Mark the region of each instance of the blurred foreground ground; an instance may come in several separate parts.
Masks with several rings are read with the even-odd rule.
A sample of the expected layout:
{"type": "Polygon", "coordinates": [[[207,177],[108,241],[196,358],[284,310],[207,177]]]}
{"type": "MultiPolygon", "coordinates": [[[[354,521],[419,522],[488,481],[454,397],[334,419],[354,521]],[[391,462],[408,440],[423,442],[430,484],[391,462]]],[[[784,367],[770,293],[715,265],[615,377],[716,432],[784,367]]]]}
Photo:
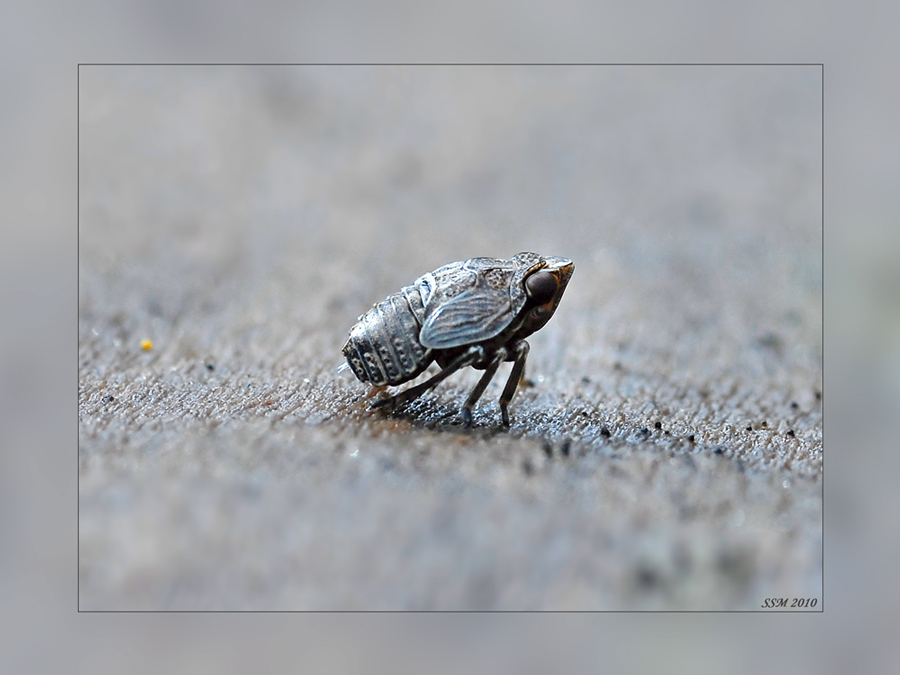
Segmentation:
{"type": "Polygon", "coordinates": [[[79,88],[79,605],[81,609],[761,609],[767,598],[814,599],[822,610],[822,348],[821,79],[817,67],[363,68],[81,67],[79,88]],[[508,365],[477,406],[473,430],[462,429],[455,412],[478,373],[460,374],[393,416],[365,409],[366,388],[337,367],[349,327],[371,304],[444,263],[476,256],[507,257],[524,250],[573,258],[577,269],[554,319],[530,340],[529,380],[512,404],[513,427],[503,431],[496,402],[508,365]]]}

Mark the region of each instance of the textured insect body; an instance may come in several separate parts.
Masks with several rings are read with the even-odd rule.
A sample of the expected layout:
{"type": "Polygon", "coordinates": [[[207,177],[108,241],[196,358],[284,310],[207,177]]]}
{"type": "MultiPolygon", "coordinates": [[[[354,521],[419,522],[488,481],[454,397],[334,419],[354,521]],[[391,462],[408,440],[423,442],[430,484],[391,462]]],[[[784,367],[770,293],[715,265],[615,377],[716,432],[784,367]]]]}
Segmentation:
{"type": "Polygon", "coordinates": [[[529,347],[524,338],[543,327],[555,310],[575,266],[570,260],[556,257],[543,257],[533,253],[521,253],[508,260],[477,258],[449,264],[427,274],[374,306],[352,328],[343,352],[352,370],[359,379],[374,386],[402,384],[416,377],[435,360],[443,369],[435,376],[390,398],[380,400],[372,407],[399,406],[413,399],[462,367],[471,366],[486,371],[462,408],[466,425],[471,424],[471,410],[503,360],[515,362],[500,401],[503,422],[508,426],[508,408],[524,366],[529,347]]]}
{"type": "Polygon", "coordinates": [[[424,315],[424,309],[419,290],[416,286],[409,286],[390,296],[367,312],[351,330],[349,339],[343,350],[351,368],[359,379],[375,386],[400,384],[418,376],[434,359],[429,350],[420,343],[418,336],[424,315]]]}

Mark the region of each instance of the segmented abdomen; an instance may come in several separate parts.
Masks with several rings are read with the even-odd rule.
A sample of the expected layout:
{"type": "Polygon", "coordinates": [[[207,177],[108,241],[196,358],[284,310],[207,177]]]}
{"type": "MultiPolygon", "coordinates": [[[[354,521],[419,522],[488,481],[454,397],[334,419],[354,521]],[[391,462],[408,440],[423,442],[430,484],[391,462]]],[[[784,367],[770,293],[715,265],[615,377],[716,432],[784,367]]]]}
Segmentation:
{"type": "Polygon", "coordinates": [[[421,373],[431,362],[431,352],[420,344],[419,335],[424,314],[420,290],[415,286],[409,286],[390,296],[370,309],[351,330],[349,338],[342,351],[355,375],[362,381],[376,386],[401,384],[421,373]]]}

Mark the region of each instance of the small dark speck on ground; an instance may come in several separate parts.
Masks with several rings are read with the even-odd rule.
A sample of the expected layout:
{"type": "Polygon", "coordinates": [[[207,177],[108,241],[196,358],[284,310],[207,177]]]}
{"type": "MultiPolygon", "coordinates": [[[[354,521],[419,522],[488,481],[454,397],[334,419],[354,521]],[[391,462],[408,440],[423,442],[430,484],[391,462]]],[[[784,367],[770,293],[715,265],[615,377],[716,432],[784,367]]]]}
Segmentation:
{"type": "Polygon", "coordinates": [[[643,591],[649,591],[655,589],[661,582],[661,577],[656,570],[649,566],[645,565],[640,565],[635,572],[635,582],[637,587],[643,591]]]}
{"type": "Polygon", "coordinates": [[[522,463],[522,467],[523,473],[527,476],[532,476],[534,472],[534,468],[533,464],[530,459],[525,459],[522,463]]]}

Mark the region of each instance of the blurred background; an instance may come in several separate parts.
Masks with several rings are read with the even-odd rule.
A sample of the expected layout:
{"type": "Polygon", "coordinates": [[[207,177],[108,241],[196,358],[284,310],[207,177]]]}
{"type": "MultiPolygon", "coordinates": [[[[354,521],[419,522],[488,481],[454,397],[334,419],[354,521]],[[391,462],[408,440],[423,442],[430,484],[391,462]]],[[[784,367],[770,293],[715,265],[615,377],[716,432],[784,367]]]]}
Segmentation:
{"type": "MultiPolygon", "coordinates": [[[[619,638],[637,626],[655,638],[661,655],[683,654],[699,669],[719,672],[745,658],[748,671],[765,643],[784,668],[802,671],[847,664],[883,670],[894,655],[884,638],[895,586],[886,573],[896,547],[896,534],[868,515],[891,512],[896,500],[887,482],[893,457],[886,424],[898,401],[900,279],[896,269],[894,162],[896,135],[890,114],[897,100],[889,78],[895,47],[886,34],[896,22],[896,9],[816,11],[802,4],[776,11],[760,5],[751,17],[736,17],[707,3],[623,10],[611,14],[545,12],[496,5],[473,24],[464,14],[387,7],[370,17],[300,9],[273,13],[263,40],[244,40],[245,15],[235,7],[134,5],[97,6],[105,20],[94,23],[67,13],[67,7],[10,4],[3,11],[3,83],[2,188],[7,221],[2,258],[4,305],[11,315],[1,334],[4,449],[2,585],[7,669],[37,671],[64,663],[79,670],[115,669],[141,661],[177,670],[258,665],[257,654],[265,653],[271,666],[292,655],[299,633],[316,645],[315,657],[337,659],[348,667],[367,661],[396,630],[420,630],[421,661],[440,660],[451,642],[468,638],[473,660],[526,641],[521,660],[531,663],[540,655],[556,663],[559,654],[632,664],[637,644],[619,638]],[[501,622],[482,617],[443,617],[423,628],[417,617],[392,617],[374,634],[366,617],[128,617],[76,616],[76,417],[71,408],[77,396],[72,329],[76,323],[76,61],[286,60],[431,60],[502,61],[823,61],[825,65],[825,351],[824,404],[826,411],[826,592],[830,611],[823,617],[748,617],[737,626],[758,631],[728,630],[717,617],[690,617],[675,631],[663,617],[633,623],[614,617],[518,618],[501,622]],[[862,601],[862,621],[849,628],[838,621],[853,600],[862,601]],[[432,627],[453,638],[450,643],[430,637],[432,627]],[[50,635],[58,648],[53,655],[41,647],[50,635]],[[347,634],[354,637],[355,653],[344,648],[347,634]],[[700,643],[687,637],[710,635],[700,643]]],[[[622,212],[611,191],[610,214],[622,212]]],[[[577,204],[577,195],[560,196],[577,204]]]]}
{"type": "Polygon", "coordinates": [[[767,597],[821,598],[821,81],[817,66],[679,67],[458,66],[160,67],[82,66],[79,79],[79,568],[81,609],[759,609],[767,597]],[[530,338],[529,384],[517,398],[511,431],[496,433],[500,376],[475,411],[475,431],[460,430],[455,409],[479,373],[463,372],[392,418],[360,408],[364,387],[334,371],[348,328],[371,303],[446,262],[484,254],[507,257],[522,249],[563,254],[576,261],[578,275],[551,323],[530,338]]]}

